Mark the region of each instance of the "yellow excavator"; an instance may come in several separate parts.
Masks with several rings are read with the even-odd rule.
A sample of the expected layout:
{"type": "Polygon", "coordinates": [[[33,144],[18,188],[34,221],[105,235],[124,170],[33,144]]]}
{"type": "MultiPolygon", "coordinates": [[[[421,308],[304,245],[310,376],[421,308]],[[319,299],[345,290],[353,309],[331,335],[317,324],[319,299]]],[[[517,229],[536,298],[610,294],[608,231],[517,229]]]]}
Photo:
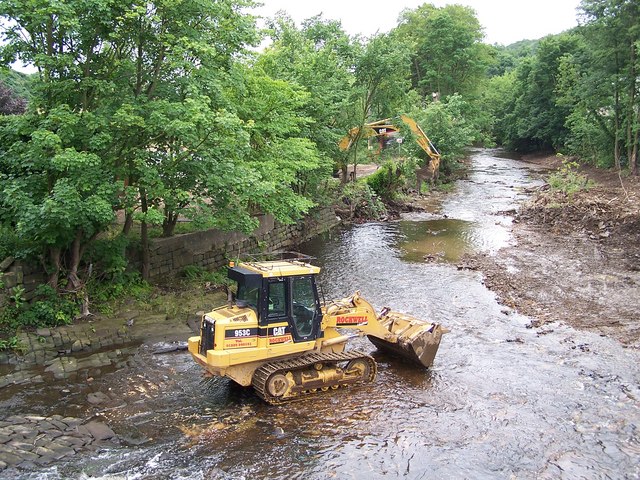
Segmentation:
{"type": "MultiPolygon", "coordinates": [[[[363,127],[354,127],[342,138],[338,144],[341,151],[348,151],[359,138],[365,138],[369,140],[377,139],[378,143],[377,153],[380,153],[388,144],[392,140],[399,135],[400,129],[391,118],[366,123],[363,127]]],[[[414,119],[403,114],[398,117],[414,133],[417,143],[427,155],[429,159],[428,164],[421,168],[416,172],[418,179],[418,193],[420,190],[420,185],[423,178],[428,178],[432,184],[438,177],[441,154],[436,148],[423,130],[414,119]]]]}
{"type": "Polygon", "coordinates": [[[206,314],[202,317],[200,335],[189,338],[188,348],[195,361],[211,375],[227,377],[243,386],[252,386],[260,398],[273,405],[299,399],[317,392],[374,381],[378,365],[370,355],[356,350],[346,350],[347,341],[354,336],[367,336],[376,347],[398,354],[424,368],[432,366],[442,335],[449,331],[440,325],[391,311],[386,307],[379,313],[357,292],[349,297],[321,304],[316,281],[320,268],[312,264],[312,258],[295,252],[285,252],[270,260],[249,260],[230,264],[227,276],[237,284],[237,293],[230,296],[229,303],[206,314]]]}

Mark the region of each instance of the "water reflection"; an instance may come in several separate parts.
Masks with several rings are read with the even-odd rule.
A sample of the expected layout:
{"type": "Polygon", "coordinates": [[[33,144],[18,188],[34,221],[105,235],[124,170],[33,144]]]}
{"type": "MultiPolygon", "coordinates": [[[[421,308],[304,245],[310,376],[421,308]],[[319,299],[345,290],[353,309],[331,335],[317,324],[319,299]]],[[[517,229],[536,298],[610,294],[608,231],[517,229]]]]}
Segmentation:
{"type": "Polygon", "coordinates": [[[397,247],[402,253],[402,259],[409,262],[432,261],[439,260],[443,261],[456,262],[466,253],[473,251],[475,235],[475,225],[470,221],[451,219],[442,219],[438,220],[414,221],[399,221],[399,233],[397,247]]]}

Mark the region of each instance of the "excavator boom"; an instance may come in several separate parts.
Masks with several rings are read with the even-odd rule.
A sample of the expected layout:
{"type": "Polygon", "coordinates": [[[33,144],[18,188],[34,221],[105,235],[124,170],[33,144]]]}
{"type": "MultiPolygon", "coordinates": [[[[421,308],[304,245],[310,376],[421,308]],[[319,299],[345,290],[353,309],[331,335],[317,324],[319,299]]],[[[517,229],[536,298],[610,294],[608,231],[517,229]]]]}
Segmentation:
{"type": "Polygon", "coordinates": [[[409,117],[403,114],[401,117],[402,121],[406,124],[417,137],[417,142],[419,145],[431,159],[440,158],[440,154],[428,137],[417,123],[416,121],[409,117]]]}

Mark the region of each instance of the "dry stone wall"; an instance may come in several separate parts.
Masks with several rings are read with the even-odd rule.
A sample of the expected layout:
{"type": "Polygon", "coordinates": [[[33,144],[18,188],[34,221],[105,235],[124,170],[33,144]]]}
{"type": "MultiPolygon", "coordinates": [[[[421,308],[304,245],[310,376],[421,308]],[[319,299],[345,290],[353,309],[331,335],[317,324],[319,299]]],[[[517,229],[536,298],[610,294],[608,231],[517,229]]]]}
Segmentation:
{"type": "Polygon", "coordinates": [[[258,228],[248,236],[235,232],[225,232],[214,229],[166,238],[152,240],[150,247],[150,280],[157,280],[164,277],[177,275],[188,265],[196,265],[211,270],[221,267],[229,260],[241,254],[292,249],[296,245],[337,225],[339,221],[332,209],[326,208],[315,212],[303,221],[292,225],[284,225],[276,222],[271,215],[260,215],[258,228]]]}
{"type": "Polygon", "coordinates": [[[8,257],[0,261],[0,300],[0,305],[3,304],[7,296],[16,292],[16,288],[21,291],[21,299],[30,300],[34,297],[36,287],[46,282],[46,277],[42,270],[16,260],[12,257],[8,257]]]}
{"type": "MultiPolygon", "coordinates": [[[[164,277],[178,275],[187,265],[196,265],[212,271],[226,264],[228,260],[241,254],[292,249],[296,245],[337,225],[340,221],[336,216],[332,208],[323,208],[315,211],[298,224],[284,225],[276,222],[271,215],[260,215],[258,228],[248,236],[237,232],[225,232],[214,229],[152,240],[150,247],[150,280],[158,280],[164,277]]],[[[10,257],[0,260],[0,305],[10,295],[15,293],[16,288],[22,292],[21,297],[26,300],[31,300],[38,285],[46,283],[46,276],[42,269],[21,262],[10,257]]]]}

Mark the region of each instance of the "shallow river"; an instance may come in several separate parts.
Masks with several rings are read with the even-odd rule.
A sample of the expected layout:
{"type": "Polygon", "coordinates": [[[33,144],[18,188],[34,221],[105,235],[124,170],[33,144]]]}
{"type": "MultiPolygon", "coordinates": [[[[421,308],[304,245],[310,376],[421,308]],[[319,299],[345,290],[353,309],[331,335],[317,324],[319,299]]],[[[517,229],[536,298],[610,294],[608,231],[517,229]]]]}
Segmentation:
{"type": "MultiPolygon", "coordinates": [[[[529,319],[498,305],[478,274],[455,267],[463,252],[494,252],[511,241],[508,217],[501,213],[514,208],[524,187],[535,184],[537,175],[526,164],[503,158],[496,151],[482,150],[473,154],[473,171],[432,213],[412,214],[397,222],[360,225],[339,230],[302,246],[305,252],[318,257],[325,298],[344,297],[357,289],[378,308],[385,306],[444,324],[452,331],[444,337],[433,368],[427,372],[374,352],[380,368],[376,381],[368,386],[343,389],[286,406],[274,407],[261,403],[252,393],[221,379],[204,379],[185,352],[152,356],[144,346],[133,356],[130,368],[108,373],[94,380],[99,387],[120,394],[123,403],[102,411],[103,417],[127,442],[120,447],[106,449],[33,474],[22,472],[24,478],[267,478],[271,479],[482,478],[638,478],[640,474],[640,355],[607,338],[555,324],[536,329],[528,328],[529,319]]],[[[78,414],[79,410],[57,393],[55,384],[47,394],[41,386],[24,389],[12,409],[43,413],[78,414]]],[[[375,348],[362,338],[354,342],[357,348],[372,352],[375,348]]],[[[81,387],[66,385],[71,395],[81,387]]]]}

